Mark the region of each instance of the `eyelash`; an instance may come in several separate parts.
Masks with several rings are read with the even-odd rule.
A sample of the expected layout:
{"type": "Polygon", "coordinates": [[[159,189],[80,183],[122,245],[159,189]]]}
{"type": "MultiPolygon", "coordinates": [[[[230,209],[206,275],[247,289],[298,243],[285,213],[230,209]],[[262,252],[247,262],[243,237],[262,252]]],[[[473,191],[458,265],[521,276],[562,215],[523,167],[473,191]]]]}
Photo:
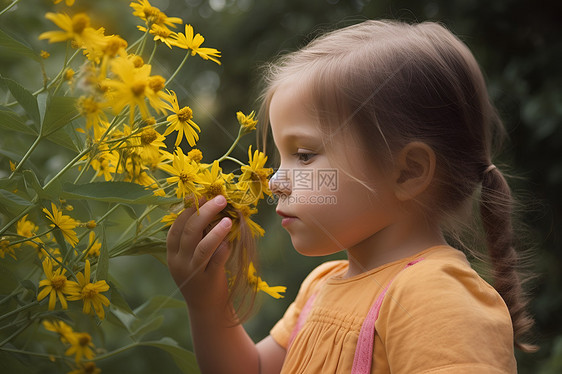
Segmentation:
{"type": "Polygon", "coordinates": [[[301,163],[306,164],[310,162],[311,158],[312,158],[316,155],[314,153],[308,152],[297,152],[293,154],[301,163]]]}

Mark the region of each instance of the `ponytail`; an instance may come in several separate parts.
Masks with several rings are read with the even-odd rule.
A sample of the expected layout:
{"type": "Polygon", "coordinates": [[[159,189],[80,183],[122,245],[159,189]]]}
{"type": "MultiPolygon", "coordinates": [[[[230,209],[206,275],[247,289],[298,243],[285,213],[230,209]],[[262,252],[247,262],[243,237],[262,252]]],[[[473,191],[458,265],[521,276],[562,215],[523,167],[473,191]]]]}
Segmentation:
{"type": "Polygon", "coordinates": [[[494,165],[490,165],[483,173],[480,207],[480,212],[486,239],[486,243],[493,268],[493,279],[495,288],[504,300],[509,310],[513,325],[515,346],[526,352],[532,352],[537,350],[536,346],[521,342],[522,338],[530,329],[534,322],[526,309],[528,301],[523,293],[522,282],[518,269],[520,265],[518,255],[514,247],[514,233],[511,220],[513,207],[513,202],[510,189],[503,175],[494,165]]]}

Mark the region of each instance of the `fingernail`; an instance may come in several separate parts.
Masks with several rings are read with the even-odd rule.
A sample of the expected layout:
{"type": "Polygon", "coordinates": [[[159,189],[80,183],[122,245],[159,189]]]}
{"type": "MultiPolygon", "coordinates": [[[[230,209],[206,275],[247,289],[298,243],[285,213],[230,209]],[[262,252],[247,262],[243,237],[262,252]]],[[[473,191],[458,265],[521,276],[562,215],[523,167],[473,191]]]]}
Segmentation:
{"type": "Polygon", "coordinates": [[[225,201],[226,203],[226,198],[222,195],[217,195],[214,199],[214,200],[217,205],[224,205],[225,201]]]}
{"type": "Polygon", "coordinates": [[[220,225],[225,228],[230,228],[231,224],[231,220],[227,217],[225,217],[220,221],[220,225]]]}

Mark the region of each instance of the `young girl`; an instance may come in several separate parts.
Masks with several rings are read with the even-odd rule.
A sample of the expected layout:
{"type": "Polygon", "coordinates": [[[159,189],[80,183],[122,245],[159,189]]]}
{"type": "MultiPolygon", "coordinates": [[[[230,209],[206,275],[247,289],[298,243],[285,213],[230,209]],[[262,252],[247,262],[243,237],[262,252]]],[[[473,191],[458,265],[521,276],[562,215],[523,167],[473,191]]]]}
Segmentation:
{"type": "Polygon", "coordinates": [[[442,26],[431,22],[413,25],[395,22],[369,21],[321,36],[301,50],[284,57],[270,68],[263,102],[281,162],[279,170],[271,179],[271,189],[279,197],[277,210],[296,250],[307,256],[320,256],[345,251],[349,260],[327,262],[315,269],[305,280],[294,302],[264,340],[255,345],[245,332],[229,304],[224,265],[229,255],[229,246],[223,241],[233,224],[226,217],[204,236],[203,231],[227,203],[222,195],[202,205],[198,216],[191,208],[180,215],[168,233],[168,261],[170,270],[188,305],[195,352],[203,373],[516,373],[514,345],[525,350],[533,348],[520,340],[533,323],[525,310],[510,219],[510,190],[500,170],[491,161],[492,139],[502,128],[488,97],[484,80],[475,59],[465,45],[442,26]],[[472,269],[464,253],[448,245],[444,232],[454,237],[450,227],[471,226],[466,213],[477,199],[494,286],[490,286],[472,269]]]}

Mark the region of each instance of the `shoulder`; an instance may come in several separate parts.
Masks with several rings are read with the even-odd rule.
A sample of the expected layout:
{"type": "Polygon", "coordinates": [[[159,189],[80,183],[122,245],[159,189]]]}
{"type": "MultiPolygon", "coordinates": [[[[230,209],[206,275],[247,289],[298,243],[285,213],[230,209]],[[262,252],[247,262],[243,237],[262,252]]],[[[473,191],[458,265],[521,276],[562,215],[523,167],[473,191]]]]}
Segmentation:
{"type": "Polygon", "coordinates": [[[463,253],[452,248],[445,247],[442,251],[435,252],[399,273],[389,287],[381,306],[379,317],[376,324],[377,331],[384,342],[389,357],[397,360],[410,349],[412,353],[410,364],[425,368],[436,368],[448,365],[489,365],[500,368],[514,368],[515,363],[513,353],[513,331],[509,311],[500,295],[472,269],[463,253]]]}
{"type": "Polygon", "coordinates": [[[344,260],[338,260],[334,261],[329,261],[321,264],[311,271],[302,283],[298,294],[307,298],[311,296],[311,294],[315,293],[324,282],[334,276],[344,273],[348,267],[348,261],[344,260]]]}
{"type": "Polygon", "coordinates": [[[395,279],[389,287],[389,292],[393,292],[395,296],[407,300],[414,299],[420,301],[432,301],[432,303],[444,303],[451,307],[457,302],[465,307],[467,303],[471,305],[482,304],[496,308],[503,312],[508,311],[501,297],[493,287],[489,284],[472,268],[465,255],[460,251],[450,247],[443,247],[415,264],[403,270],[395,279]]]}

